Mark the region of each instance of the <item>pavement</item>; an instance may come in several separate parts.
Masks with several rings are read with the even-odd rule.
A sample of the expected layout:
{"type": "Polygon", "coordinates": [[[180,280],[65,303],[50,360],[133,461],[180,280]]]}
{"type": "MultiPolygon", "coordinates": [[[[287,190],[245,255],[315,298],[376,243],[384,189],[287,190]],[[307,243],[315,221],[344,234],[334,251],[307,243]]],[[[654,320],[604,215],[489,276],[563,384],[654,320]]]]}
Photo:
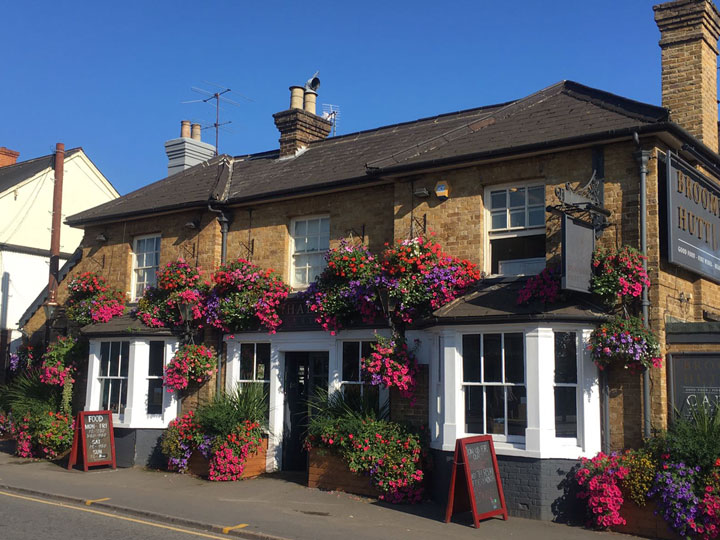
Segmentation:
{"type": "Polygon", "coordinates": [[[187,475],[139,468],[114,469],[101,467],[85,472],[78,470],[69,471],[58,463],[13,457],[14,441],[0,441],[0,490],[75,505],[89,506],[105,511],[232,536],[259,540],[292,539],[304,540],[347,539],[390,539],[435,540],[439,538],[476,539],[521,538],[525,540],[629,539],[634,537],[610,532],[599,532],[562,524],[511,517],[506,521],[496,517],[481,522],[479,530],[473,527],[469,514],[460,515],[448,524],[444,523],[444,508],[431,502],[415,505],[389,505],[375,500],[343,493],[305,487],[305,474],[274,473],[239,482],[211,482],[187,475]]]}

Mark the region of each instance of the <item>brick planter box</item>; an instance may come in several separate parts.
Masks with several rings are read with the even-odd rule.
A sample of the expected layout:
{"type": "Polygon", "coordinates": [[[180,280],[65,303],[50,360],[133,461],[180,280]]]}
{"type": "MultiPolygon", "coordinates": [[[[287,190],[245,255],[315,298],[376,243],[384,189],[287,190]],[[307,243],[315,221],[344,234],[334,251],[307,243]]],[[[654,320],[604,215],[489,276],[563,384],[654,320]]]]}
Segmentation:
{"type": "Polygon", "coordinates": [[[309,452],[308,481],[308,487],[317,488],[327,490],[339,491],[372,497],[378,497],[380,493],[372,484],[369,477],[361,474],[351,472],[342,458],[324,449],[317,449],[313,448],[309,452]]]}
{"type": "Polygon", "coordinates": [[[654,514],[656,507],[655,500],[649,500],[644,507],[639,507],[630,500],[625,500],[620,512],[621,516],[628,522],[625,526],[616,526],[611,529],[616,532],[656,539],[667,540],[680,540],[683,538],[671,530],[663,518],[659,515],[654,514]]]}
{"type": "MultiPolygon", "coordinates": [[[[266,472],[266,457],[268,445],[268,439],[263,436],[262,443],[255,453],[248,456],[243,470],[242,479],[247,479],[256,477],[266,472]]],[[[191,455],[188,461],[188,472],[193,475],[205,478],[209,477],[209,461],[198,451],[194,451],[191,455]]]]}

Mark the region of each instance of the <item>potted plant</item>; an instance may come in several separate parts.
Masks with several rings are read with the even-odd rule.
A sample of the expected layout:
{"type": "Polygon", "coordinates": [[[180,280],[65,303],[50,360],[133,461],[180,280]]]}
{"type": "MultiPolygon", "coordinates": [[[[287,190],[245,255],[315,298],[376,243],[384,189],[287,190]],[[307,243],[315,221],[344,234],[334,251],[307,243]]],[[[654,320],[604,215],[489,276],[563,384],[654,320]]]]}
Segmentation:
{"type": "Polygon", "coordinates": [[[597,328],[591,334],[589,347],[594,362],[601,370],[615,364],[620,365],[634,373],[639,373],[650,367],[661,367],[662,361],[660,354],[660,348],[654,333],[643,325],[642,320],[637,317],[623,317],[617,316],[597,328]]]}
{"type": "Polygon", "coordinates": [[[190,386],[199,385],[209,380],[216,371],[217,365],[217,355],[214,349],[204,345],[186,344],[179,347],[165,369],[163,383],[168,392],[185,390],[190,386]]]}

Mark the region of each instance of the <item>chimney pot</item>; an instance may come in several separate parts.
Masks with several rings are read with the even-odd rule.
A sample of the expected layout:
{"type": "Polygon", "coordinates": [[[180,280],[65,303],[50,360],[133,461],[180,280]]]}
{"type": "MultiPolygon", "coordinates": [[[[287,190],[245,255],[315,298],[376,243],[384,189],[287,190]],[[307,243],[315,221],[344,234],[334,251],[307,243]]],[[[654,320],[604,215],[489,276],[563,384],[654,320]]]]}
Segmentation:
{"type": "Polygon", "coordinates": [[[309,113],[315,115],[316,113],[316,108],[317,92],[310,90],[305,90],[304,99],[304,110],[309,113]]]}
{"type": "Polygon", "coordinates": [[[199,123],[195,123],[193,124],[192,125],[192,132],[191,137],[192,139],[197,141],[201,141],[201,126],[199,123]]]}
{"type": "Polygon", "coordinates": [[[303,109],[304,92],[304,88],[301,86],[291,86],[290,89],[291,94],[290,105],[290,109],[303,109]]]}
{"type": "Polygon", "coordinates": [[[182,120],[184,121],[181,121],[181,130],[180,137],[185,138],[190,138],[191,134],[191,132],[190,121],[186,120],[182,120]]]}

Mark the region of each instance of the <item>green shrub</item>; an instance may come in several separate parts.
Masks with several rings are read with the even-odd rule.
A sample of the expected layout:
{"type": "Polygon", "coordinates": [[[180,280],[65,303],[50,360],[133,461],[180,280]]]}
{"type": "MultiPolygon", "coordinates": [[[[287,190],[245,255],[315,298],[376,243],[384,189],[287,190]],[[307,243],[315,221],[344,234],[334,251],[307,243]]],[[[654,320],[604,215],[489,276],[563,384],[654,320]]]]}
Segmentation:
{"type": "Polygon", "coordinates": [[[677,414],[664,436],[660,436],[659,447],[672,456],[673,462],[683,462],[691,466],[700,466],[703,474],[708,474],[713,468],[716,460],[720,455],[720,408],[707,405],[700,405],[689,408],[687,416],[677,414]]]}
{"type": "Polygon", "coordinates": [[[195,415],[195,420],[205,434],[213,437],[220,436],[224,437],[228,435],[246,420],[263,426],[267,425],[268,411],[268,395],[262,383],[247,383],[237,386],[232,393],[221,392],[216,395],[212,401],[198,408],[195,415]]]}

